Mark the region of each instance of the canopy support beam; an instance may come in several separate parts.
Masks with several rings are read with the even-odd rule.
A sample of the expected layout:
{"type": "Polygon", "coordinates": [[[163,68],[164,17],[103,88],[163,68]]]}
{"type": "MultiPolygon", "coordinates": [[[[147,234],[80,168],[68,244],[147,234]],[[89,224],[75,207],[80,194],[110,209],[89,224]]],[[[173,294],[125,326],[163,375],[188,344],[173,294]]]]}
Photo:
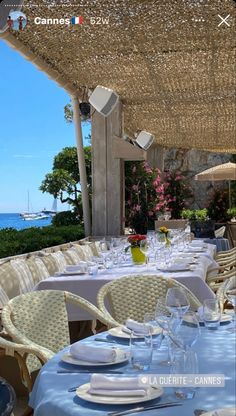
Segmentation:
{"type": "Polygon", "coordinates": [[[92,199],[92,236],[104,236],[111,235],[116,236],[124,233],[124,162],[121,157],[117,158],[114,154],[114,136],[122,137],[122,105],[120,101],[109,116],[105,118],[104,116],[95,111],[92,118],[92,184],[93,188],[92,199]]]}
{"type": "Polygon", "coordinates": [[[88,185],[87,180],[85,160],[83,144],[83,140],[81,124],[81,120],[78,97],[72,95],[73,113],[73,119],[75,127],[76,137],[77,150],[78,162],[80,177],[80,181],[82,198],[82,202],[83,214],[84,224],[85,236],[91,235],[91,221],[89,201],[88,185]]]}

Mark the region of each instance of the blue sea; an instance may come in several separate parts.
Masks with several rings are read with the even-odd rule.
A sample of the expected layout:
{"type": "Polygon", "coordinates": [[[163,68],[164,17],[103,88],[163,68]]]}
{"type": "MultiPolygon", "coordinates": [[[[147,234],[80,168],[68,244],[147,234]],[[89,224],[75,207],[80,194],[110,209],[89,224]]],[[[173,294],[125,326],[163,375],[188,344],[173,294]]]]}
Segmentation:
{"type": "Polygon", "coordinates": [[[0,213],[0,229],[7,228],[14,228],[18,230],[24,229],[32,227],[38,227],[47,226],[51,224],[51,217],[50,217],[46,219],[27,221],[23,220],[18,213],[0,213]]]}

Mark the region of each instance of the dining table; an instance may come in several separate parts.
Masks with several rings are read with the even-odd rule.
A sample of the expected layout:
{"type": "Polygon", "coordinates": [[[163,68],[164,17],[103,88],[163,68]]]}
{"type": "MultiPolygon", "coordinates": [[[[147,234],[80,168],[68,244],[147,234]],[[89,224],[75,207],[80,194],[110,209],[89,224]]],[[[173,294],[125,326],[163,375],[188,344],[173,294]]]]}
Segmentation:
{"type": "MultiPolygon", "coordinates": [[[[115,265],[111,268],[101,268],[96,275],[89,275],[88,273],[80,274],[61,273],[41,281],[36,285],[35,290],[57,290],[68,291],[84,298],[97,306],[97,295],[101,287],[107,283],[124,276],[135,275],[150,275],[163,276],[167,278],[171,278],[176,280],[185,286],[203,303],[205,299],[215,299],[215,294],[206,282],[207,273],[213,269],[217,269],[218,265],[214,259],[216,252],[216,247],[211,244],[205,244],[204,250],[200,252],[196,252],[196,248],[189,251],[189,256],[196,256],[196,263],[191,267],[184,271],[167,271],[158,269],[158,263],[154,263],[139,265],[133,264],[131,260],[119,265],[115,265]]],[[[68,317],[69,321],[84,321],[93,319],[88,312],[72,305],[68,305],[68,317]]],[[[188,254],[188,251],[183,254],[188,254]]]]}
{"type": "MultiPolygon", "coordinates": [[[[193,394],[184,399],[176,394],[176,387],[163,387],[163,394],[158,398],[140,404],[105,404],[97,403],[96,394],[93,402],[87,401],[78,396],[76,388],[90,382],[91,374],[111,374],[113,370],[121,373],[117,377],[144,375],[151,377],[170,374],[170,367],[162,365],[167,353],[165,342],[158,348],[154,350],[152,362],[149,371],[135,370],[129,360],[119,364],[104,366],[82,366],[65,362],[63,356],[69,351],[70,345],[59,352],[42,367],[38,375],[31,393],[29,404],[34,410],[34,416],[106,416],[109,412],[130,410],[140,406],[147,407],[168,402],[178,402],[182,405],[178,407],[167,407],[151,410],[147,412],[141,410],[140,415],[179,416],[194,416],[195,409],[203,409],[209,415],[213,416],[214,409],[231,408],[235,407],[235,333],[229,332],[230,323],[224,323],[216,330],[211,330],[205,327],[201,327],[201,333],[193,348],[198,357],[199,369],[198,373],[207,377],[221,374],[224,378],[224,386],[216,386],[206,387],[203,383],[195,388],[193,394]]],[[[122,349],[129,355],[130,348],[128,339],[113,337],[107,331],[85,339],[79,342],[92,346],[98,346],[110,348],[118,347],[122,349]],[[99,336],[99,342],[95,341],[99,336]]],[[[229,414],[235,416],[234,412],[229,414]]]]}

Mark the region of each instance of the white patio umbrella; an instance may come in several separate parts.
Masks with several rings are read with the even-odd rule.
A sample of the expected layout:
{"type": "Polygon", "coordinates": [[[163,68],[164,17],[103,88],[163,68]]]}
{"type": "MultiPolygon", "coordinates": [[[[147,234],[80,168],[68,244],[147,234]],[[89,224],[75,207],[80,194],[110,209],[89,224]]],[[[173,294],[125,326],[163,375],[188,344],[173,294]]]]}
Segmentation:
{"type": "Polygon", "coordinates": [[[195,175],[194,179],[200,181],[219,181],[228,180],[229,182],[229,205],[231,208],[231,180],[236,180],[236,164],[231,162],[230,162],[215,166],[204,171],[196,175],[195,175]]]}

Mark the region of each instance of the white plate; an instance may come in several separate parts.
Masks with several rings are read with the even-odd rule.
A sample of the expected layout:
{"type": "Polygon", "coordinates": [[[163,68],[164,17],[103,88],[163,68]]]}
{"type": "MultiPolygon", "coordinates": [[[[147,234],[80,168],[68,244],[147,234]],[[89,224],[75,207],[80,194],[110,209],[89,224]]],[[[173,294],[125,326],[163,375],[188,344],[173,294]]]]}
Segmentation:
{"type": "Polygon", "coordinates": [[[66,271],[62,272],[57,272],[56,271],[55,276],[70,276],[79,275],[83,275],[87,274],[87,273],[79,271],[66,271]]]}
{"type": "MultiPolygon", "coordinates": [[[[232,320],[232,316],[228,314],[225,314],[221,316],[221,321],[219,322],[223,323],[226,323],[231,321],[232,320]]],[[[183,317],[183,320],[186,322],[191,323],[191,317],[185,316],[187,317],[183,317]]],[[[204,321],[199,319],[199,317],[198,319],[200,324],[204,324],[204,321]]],[[[196,314],[197,316],[198,317],[198,314],[196,314]]]]}
{"type": "Polygon", "coordinates": [[[235,408],[225,408],[223,409],[217,409],[204,413],[204,416],[214,416],[214,412],[217,412],[219,416],[236,416],[236,412],[235,408]]]}
{"type": "MultiPolygon", "coordinates": [[[[130,334],[125,332],[122,330],[122,326],[117,327],[113,328],[112,328],[108,330],[108,333],[113,336],[116,337],[121,338],[130,339],[130,334]]],[[[153,335],[157,335],[161,333],[163,331],[159,328],[156,328],[153,333],[153,335]]],[[[140,337],[136,336],[138,337],[136,338],[142,338],[140,337]]],[[[144,337],[143,335],[142,339],[144,337]]]]}
{"type": "Polygon", "coordinates": [[[173,272],[171,273],[178,272],[184,272],[193,270],[191,268],[186,266],[187,267],[181,267],[177,268],[179,267],[172,268],[172,267],[163,268],[159,268],[157,269],[163,272],[167,272],[169,273],[173,272]]]}
{"type": "Polygon", "coordinates": [[[115,361],[109,362],[94,362],[81,360],[77,359],[70,354],[69,352],[64,354],[61,358],[62,361],[71,364],[83,366],[108,366],[117,364],[122,363],[128,360],[129,358],[126,352],[123,350],[119,348],[115,348],[117,353],[115,361]]]}
{"type": "Polygon", "coordinates": [[[82,399],[90,402],[104,404],[115,404],[119,405],[120,404],[131,404],[144,402],[155,399],[159,397],[163,394],[163,389],[159,387],[152,388],[152,387],[148,390],[146,395],[141,397],[133,396],[126,397],[108,396],[93,395],[88,392],[90,388],[90,383],[86,383],[86,384],[80,386],[76,391],[76,395],[82,399]]]}

